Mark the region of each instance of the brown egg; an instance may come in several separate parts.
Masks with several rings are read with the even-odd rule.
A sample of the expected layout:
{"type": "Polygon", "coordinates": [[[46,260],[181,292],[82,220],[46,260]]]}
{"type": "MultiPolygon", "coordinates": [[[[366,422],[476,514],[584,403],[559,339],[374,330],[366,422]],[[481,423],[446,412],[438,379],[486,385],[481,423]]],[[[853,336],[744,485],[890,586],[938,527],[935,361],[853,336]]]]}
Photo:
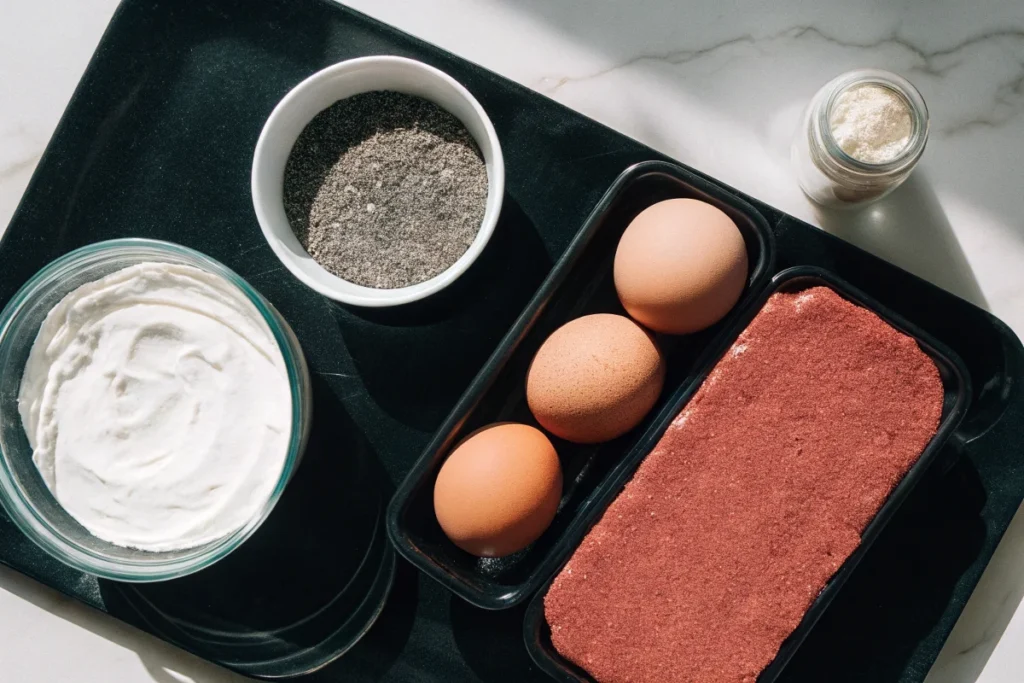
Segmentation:
{"type": "Polygon", "coordinates": [[[594,314],[573,320],[555,331],[539,349],[528,372],[526,390],[529,407],[540,424],[555,435],[576,443],[598,443],[620,436],[638,424],[657,401],[664,381],[665,365],[660,352],[651,335],[625,316],[610,314],[594,314]]]}
{"type": "Polygon", "coordinates": [[[699,331],[719,321],[737,302],[744,288],[747,276],[748,260],[743,237],[736,225],[724,212],[710,204],[692,199],[671,199],[654,204],[643,211],[630,223],[619,242],[614,261],[614,282],[621,302],[631,317],[652,330],[672,334],[684,334],[699,331]]]}
{"type": "Polygon", "coordinates": [[[489,426],[477,431],[455,448],[441,468],[434,486],[434,508],[437,519],[446,535],[459,547],[475,556],[500,557],[519,551],[535,541],[551,523],[561,498],[562,474],[557,454],[549,439],[539,429],[523,424],[503,423],[489,426]]]}

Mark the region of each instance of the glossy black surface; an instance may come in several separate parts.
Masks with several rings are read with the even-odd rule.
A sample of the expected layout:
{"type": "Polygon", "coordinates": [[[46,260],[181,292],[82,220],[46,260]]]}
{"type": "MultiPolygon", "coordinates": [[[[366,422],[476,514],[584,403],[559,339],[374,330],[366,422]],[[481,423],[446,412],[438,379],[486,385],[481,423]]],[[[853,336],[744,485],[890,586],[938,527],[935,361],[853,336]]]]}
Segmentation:
{"type": "MultiPolygon", "coordinates": [[[[380,480],[375,492],[386,502],[615,177],[636,162],[664,158],[642,145],[471,64],[329,2],[318,0],[127,0],[110,26],[0,246],[0,304],[47,261],[80,245],[112,237],[138,235],[177,241],[204,251],[237,271],[261,291],[292,324],[306,352],[317,389],[316,430],[323,430],[323,457],[353,451],[380,480]],[[415,57],[449,72],[473,92],[494,121],[507,164],[507,194],[501,223],[481,260],[448,292],[421,305],[383,312],[358,311],[332,305],[290,277],[264,243],[252,210],[248,186],[251,155],[263,122],[279,99],[303,77],[344,58],[385,53],[415,57]]],[[[830,269],[955,349],[975,382],[971,409],[946,448],[950,469],[932,470],[892,520],[784,672],[780,682],[922,681],[1024,494],[1024,398],[1018,386],[1023,371],[1021,345],[1005,326],[985,312],[769,206],[747,199],[765,216],[776,237],[776,269],[810,263],[830,269]]],[[[523,607],[493,613],[474,608],[400,561],[391,596],[375,627],[347,655],[304,680],[402,683],[468,681],[521,683],[548,680],[529,660],[522,641],[523,607]]],[[[259,602],[260,611],[239,604],[206,602],[194,583],[164,585],[160,602],[191,611],[191,622],[229,624],[242,641],[268,618],[289,613],[288,592],[331,580],[344,520],[322,516],[337,495],[332,462],[305,471],[305,463],[264,530],[276,529],[286,502],[312,526],[267,538],[267,564],[233,576],[233,600],[259,602]],[[288,550],[303,533],[320,535],[298,579],[288,550]]],[[[38,550],[0,514],[0,560],[75,598],[216,661],[232,660],[174,635],[173,628],[142,616],[123,595],[128,588],[70,571],[38,550]]],[[[285,644],[300,652],[308,638],[285,644]]]]}
{"type": "MultiPolygon", "coordinates": [[[[916,340],[920,348],[930,356],[938,369],[943,388],[943,405],[938,429],[923,451],[863,531],[861,543],[828,581],[808,609],[798,626],[781,645],[778,654],[757,678],[757,683],[774,683],[846,583],[885,527],[939,459],[941,451],[968,409],[971,389],[967,370],[954,352],[908,321],[834,275],[817,267],[797,266],[779,273],[772,281],[712,344],[701,365],[690,380],[675,393],[659,420],[625,459],[624,466],[603,484],[580,522],[587,531],[596,524],[676,417],[685,407],[740,334],[751,322],[771,295],[777,292],[795,292],[818,286],[828,287],[848,300],[872,311],[892,326],[916,340]]],[[[553,646],[543,607],[544,596],[552,584],[549,580],[529,604],[524,625],[524,638],[531,656],[540,667],[554,678],[565,683],[594,683],[594,679],[585,671],[562,657],[553,646]]]]}
{"type": "Polygon", "coordinates": [[[416,566],[474,605],[491,609],[509,608],[530,597],[575,547],[585,526],[581,523],[608,479],[612,479],[659,415],[677,385],[688,382],[710,342],[735,319],[746,302],[756,297],[770,275],[774,257],[773,238],[765,219],[747,202],[674,164],[647,161],[625,171],[602,198],[554,269],[396,492],[388,509],[387,529],[398,550],[416,566]],[[507,558],[476,558],[459,549],[443,534],[433,511],[433,490],[437,475],[453,446],[486,424],[511,421],[537,425],[525,400],[525,378],[532,359],[546,338],[569,320],[593,313],[625,314],[615,291],[611,270],[618,241],[634,217],[656,202],[684,197],[713,203],[728,214],[739,227],[746,245],[748,260],[747,288],[732,312],[719,323],[698,334],[684,336],[656,335],[668,368],[662,397],[639,425],[625,435],[607,443],[584,445],[553,438],[563,470],[563,493],[558,510],[549,528],[531,545],[507,558]]]}

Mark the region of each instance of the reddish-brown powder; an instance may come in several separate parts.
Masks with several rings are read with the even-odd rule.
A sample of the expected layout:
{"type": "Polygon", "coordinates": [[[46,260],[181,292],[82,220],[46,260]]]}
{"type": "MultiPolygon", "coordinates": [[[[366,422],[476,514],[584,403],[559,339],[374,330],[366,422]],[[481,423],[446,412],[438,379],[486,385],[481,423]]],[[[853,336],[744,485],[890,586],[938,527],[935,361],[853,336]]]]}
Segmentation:
{"type": "Polygon", "coordinates": [[[796,293],[775,293],[728,352],[556,578],[545,599],[545,611],[555,649],[605,683],[754,683],[829,579],[860,543],[860,533],[936,432],[944,393],[936,366],[912,339],[894,330],[874,314],[843,299],[829,289],[820,287],[796,293]]]}

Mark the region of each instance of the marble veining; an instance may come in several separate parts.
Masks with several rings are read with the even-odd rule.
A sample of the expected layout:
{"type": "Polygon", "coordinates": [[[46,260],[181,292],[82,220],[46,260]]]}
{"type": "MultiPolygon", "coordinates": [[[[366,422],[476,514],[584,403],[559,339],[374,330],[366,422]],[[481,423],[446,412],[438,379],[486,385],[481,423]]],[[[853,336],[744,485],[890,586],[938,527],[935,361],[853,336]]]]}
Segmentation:
{"type": "MultiPolygon", "coordinates": [[[[1024,335],[1024,202],[1020,166],[1024,148],[1024,1],[998,0],[970,3],[959,0],[817,1],[693,0],[351,0],[350,5],[532,88],[887,259],[995,313],[1024,335]],[[864,212],[825,212],[811,205],[797,188],[788,161],[789,145],[804,105],[818,87],[841,71],[870,65],[902,72],[921,89],[932,113],[932,140],[919,169],[902,190],[864,212]]],[[[5,227],[115,5],[116,0],[37,0],[0,3],[0,229],[5,227]]],[[[68,600],[8,570],[0,569],[0,660],[7,678],[18,681],[115,680],[233,682],[241,679],[68,600]]],[[[1018,514],[929,677],[927,683],[1022,683],[1024,677],[1024,521],[1024,513],[1018,514]]]]}
{"type": "MultiPolygon", "coordinates": [[[[907,75],[924,74],[941,78],[962,65],[967,57],[964,53],[980,45],[989,46],[1003,41],[1010,53],[1024,53],[1024,30],[995,30],[968,37],[949,47],[932,50],[916,45],[913,41],[900,35],[898,31],[874,41],[866,42],[847,40],[814,26],[796,26],[771,35],[759,36],[748,34],[726,39],[705,47],[681,49],[662,53],[639,54],[623,62],[587,74],[555,76],[545,75],[530,85],[539,91],[551,95],[568,84],[576,84],[606,76],[611,73],[648,62],[660,63],[675,66],[685,65],[723,50],[746,48],[768,55],[776,48],[773,43],[808,41],[823,41],[847,48],[862,50],[877,50],[889,47],[898,47],[913,56],[914,61],[902,70],[907,75]]],[[[1024,111],[1024,60],[1018,62],[1010,77],[994,81],[993,101],[984,103],[985,107],[976,117],[958,121],[939,121],[936,127],[940,133],[953,134],[963,132],[971,126],[1000,126],[1024,111]]]]}

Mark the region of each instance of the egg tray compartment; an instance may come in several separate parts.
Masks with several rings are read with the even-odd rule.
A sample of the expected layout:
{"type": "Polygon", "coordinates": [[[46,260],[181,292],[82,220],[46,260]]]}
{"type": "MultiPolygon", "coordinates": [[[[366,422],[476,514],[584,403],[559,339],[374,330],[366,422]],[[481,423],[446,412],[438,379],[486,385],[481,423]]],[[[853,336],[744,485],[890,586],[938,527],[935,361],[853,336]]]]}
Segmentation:
{"type": "MultiPolygon", "coordinates": [[[[600,519],[604,512],[620,493],[648,454],[742,332],[762,308],[770,296],[777,292],[794,292],[825,285],[849,301],[873,312],[892,327],[913,338],[938,368],[944,392],[939,426],[924,450],[861,533],[861,543],[833,575],[813,602],[796,628],[782,644],[776,657],[757,678],[757,683],[774,683],[895,513],[938,460],[946,442],[960,423],[970,404],[970,378],[962,360],[950,349],[900,316],[828,271],[813,267],[794,267],[779,273],[740,316],[734,317],[727,332],[719,336],[705,362],[690,382],[676,393],[662,412],[660,421],[645,434],[642,448],[638,446],[593,495],[590,504],[579,520],[585,535],[600,519]]],[[[554,574],[528,605],[524,623],[524,638],[532,658],[540,668],[562,683],[596,683],[588,673],[560,655],[551,643],[550,630],[544,616],[544,597],[554,579],[554,574]]],[[[577,542],[557,571],[563,567],[577,546],[577,542]]]]}
{"type": "Polygon", "coordinates": [[[392,499],[387,518],[388,532],[398,551],[417,567],[472,604],[487,609],[503,609],[522,602],[553,572],[579,540],[585,514],[605,487],[631,459],[631,453],[647,444],[646,430],[659,422],[667,399],[679,385],[688,383],[707,348],[768,279],[773,261],[773,239],[766,221],[750,204],[724,189],[673,164],[655,161],[638,164],[624,171],[602,198],[545,282],[434,438],[392,499]],[[444,534],[434,515],[432,492],[438,471],[455,444],[480,427],[496,422],[515,421],[537,426],[525,400],[525,378],[532,358],[545,339],[556,329],[570,320],[592,313],[625,313],[614,290],[612,267],[617,244],[626,227],[640,211],[659,201],[683,196],[717,205],[733,219],[743,236],[748,256],[748,283],[738,303],[723,320],[704,331],[687,336],[656,335],[668,368],[660,400],[637,427],[615,440],[593,445],[576,444],[552,437],[563,468],[563,494],[553,522],[535,543],[515,554],[500,558],[477,558],[457,548],[444,534]]]}

